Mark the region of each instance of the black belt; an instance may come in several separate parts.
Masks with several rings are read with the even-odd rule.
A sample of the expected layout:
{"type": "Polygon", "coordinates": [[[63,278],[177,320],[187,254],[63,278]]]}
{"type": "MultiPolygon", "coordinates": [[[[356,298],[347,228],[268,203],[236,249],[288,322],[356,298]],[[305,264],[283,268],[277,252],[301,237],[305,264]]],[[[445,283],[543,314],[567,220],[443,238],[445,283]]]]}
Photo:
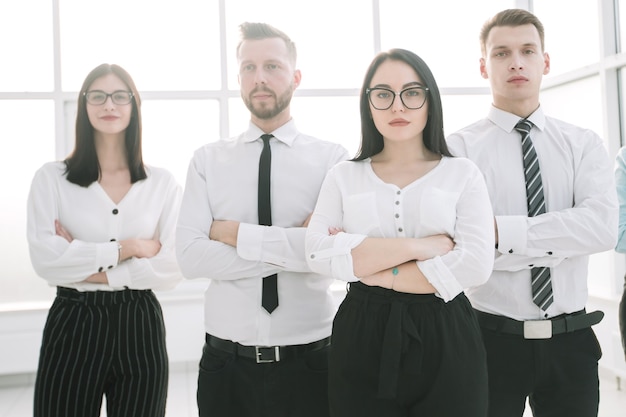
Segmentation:
{"type": "Polygon", "coordinates": [[[520,321],[501,316],[489,314],[475,309],[476,314],[481,327],[498,332],[524,336],[525,339],[548,339],[555,335],[572,332],[590,327],[598,323],[603,319],[604,315],[603,311],[595,311],[587,314],[584,309],[570,314],[561,315],[550,319],[542,320],[520,321]]]}
{"type": "Polygon", "coordinates": [[[331,341],[331,336],[308,344],[281,346],[250,346],[242,345],[238,343],[218,338],[207,333],[205,339],[207,344],[216,349],[231,353],[235,355],[255,360],[258,363],[267,363],[276,362],[297,357],[309,352],[321,349],[330,345],[331,341]]]}

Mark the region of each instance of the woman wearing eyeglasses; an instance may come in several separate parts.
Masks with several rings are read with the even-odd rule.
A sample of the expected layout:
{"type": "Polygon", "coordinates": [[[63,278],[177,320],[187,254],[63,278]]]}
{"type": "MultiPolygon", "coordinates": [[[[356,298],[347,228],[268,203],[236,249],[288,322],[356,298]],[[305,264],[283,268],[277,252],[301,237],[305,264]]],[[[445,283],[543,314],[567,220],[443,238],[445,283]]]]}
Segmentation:
{"type": "Polygon", "coordinates": [[[306,234],[307,258],[312,269],[349,282],[348,292],[334,320],[329,369],[329,401],[332,416],[411,416],[466,417],[486,415],[487,399],[486,359],[478,324],[470,304],[463,292],[466,288],[484,283],[490,274],[493,263],[494,231],[492,210],[483,177],[474,164],[467,159],[451,157],[444,140],[442,108],[438,87],[428,66],[415,54],[407,50],[396,49],[377,55],[367,71],[361,91],[361,146],[356,158],[336,165],[327,175],[306,234]]]}
{"type": "Polygon", "coordinates": [[[98,416],[105,395],[108,417],[164,416],[168,381],[168,361],[163,318],[159,303],[152,290],[172,289],[181,279],[174,252],[174,232],[182,189],[167,170],[145,165],[142,158],[140,97],[131,76],[118,65],[102,64],[91,71],[84,81],[78,99],[75,149],[64,161],[47,163],[35,173],[29,196],[27,233],[32,264],[37,274],[57,288],[57,295],[50,309],[43,336],[35,387],[34,417],[81,417],[98,416]]]}

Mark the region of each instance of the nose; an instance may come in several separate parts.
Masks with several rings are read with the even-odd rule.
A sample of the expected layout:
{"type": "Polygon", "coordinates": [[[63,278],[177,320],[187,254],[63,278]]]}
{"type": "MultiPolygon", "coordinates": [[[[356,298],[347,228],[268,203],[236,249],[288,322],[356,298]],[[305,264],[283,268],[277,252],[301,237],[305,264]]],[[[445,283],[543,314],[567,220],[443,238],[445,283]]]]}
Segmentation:
{"type": "Polygon", "coordinates": [[[258,68],[255,72],[254,77],[255,84],[264,84],[266,83],[266,79],[264,71],[262,68],[258,68]]]}
{"type": "Polygon", "coordinates": [[[102,104],[105,109],[112,109],[115,107],[115,103],[114,105],[112,97],[110,94],[108,97],[107,95],[105,102],[102,104]]]}
{"type": "Polygon", "coordinates": [[[511,59],[512,59],[510,65],[510,70],[520,70],[524,68],[522,57],[518,54],[512,54],[511,59]]]}
{"type": "Polygon", "coordinates": [[[405,107],[398,93],[395,93],[391,108],[393,112],[400,111],[404,112],[405,111],[405,107]]]}

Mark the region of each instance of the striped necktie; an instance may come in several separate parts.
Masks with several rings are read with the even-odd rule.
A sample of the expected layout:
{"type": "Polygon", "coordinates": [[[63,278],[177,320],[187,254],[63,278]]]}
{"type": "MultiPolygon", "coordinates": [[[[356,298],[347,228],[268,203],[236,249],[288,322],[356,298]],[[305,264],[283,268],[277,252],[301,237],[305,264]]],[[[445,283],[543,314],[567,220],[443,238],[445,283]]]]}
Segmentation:
{"type": "MultiPolygon", "coordinates": [[[[530,136],[530,132],[533,124],[524,118],[514,127],[522,136],[522,146],[524,170],[526,185],[528,217],[533,217],[542,214],[546,212],[541,174],[537,155],[530,136]]],[[[533,302],[545,312],[553,302],[553,295],[550,274],[550,269],[546,267],[531,268],[531,283],[533,302]]]]}
{"type": "MultiPolygon", "coordinates": [[[[274,136],[270,134],[265,134],[261,136],[264,145],[260,156],[259,165],[258,192],[258,209],[259,225],[272,226],[270,188],[271,156],[270,139],[274,136]]],[[[278,306],[277,279],[277,274],[273,274],[263,278],[262,289],[262,305],[268,313],[272,313],[278,306]]]]}

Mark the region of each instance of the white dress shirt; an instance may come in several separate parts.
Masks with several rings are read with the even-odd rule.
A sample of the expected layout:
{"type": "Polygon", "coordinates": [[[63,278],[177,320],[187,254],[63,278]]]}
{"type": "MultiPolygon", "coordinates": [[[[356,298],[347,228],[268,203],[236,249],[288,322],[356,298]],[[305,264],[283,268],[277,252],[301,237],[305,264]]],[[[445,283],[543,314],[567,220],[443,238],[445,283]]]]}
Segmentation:
{"type": "Polygon", "coordinates": [[[67,181],[64,162],[50,162],[41,167],[35,174],[28,197],[27,230],[31,261],[37,274],[48,281],[50,285],[71,288],[81,291],[111,291],[128,289],[148,289],[163,290],[172,288],[183,279],[176,261],[174,243],[175,227],[182,191],[172,175],[164,169],[146,166],[147,178],[134,183],[119,204],[114,203],[97,181],[85,188],[67,181]],[[118,264],[118,242],[131,238],[159,240],[162,246],[158,254],[150,258],[130,258],[118,264]],[[105,284],[81,282],[91,275],[101,271],[106,272],[109,283],[105,284]],[[71,243],[55,234],[55,222],[57,218],[74,239],[71,243]]]}
{"type": "Polygon", "coordinates": [[[209,334],[246,345],[283,345],[304,344],[330,336],[332,322],[336,309],[329,286],[334,282],[331,277],[312,273],[304,258],[304,238],[306,229],[301,226],[312,212],[324,177],[329,169],[338,162],[347,159],[347,151],[340,145],[323,141],[300,133],[292,120],[271,133],[271,184],[272,226],[258,226],[257,193],[259,158],[263,146],[261,129],[251,123],[248,130],[235,138],[209,143],[196,151],[190,163],[177,230],[177,256],[185,278],[211,278],[205,297],[205,329],[209,334]],[[236,248],[208,238],[213,219],[240,221],[236,248]],[[261,306],[262,277],[278,273],[279,307],[269,315],[261,306]]]}
{"type": "Polygon", "coordinates": [[[425,175],[403,188],[382,181],[372,169],[370,158],[359,162],[347,161],[339,164],[330,171],[323,185],[315,211],[308,228],[306,238],[307,259],[312,269],[320,273],[331,274],[336,278],[347,281],[355,281],[351,252],[365,237],[400,238],[410,237],[419,238],[439,234],[448,234],[455,242],[454,249],[447,254],[423,261],[417,261],[417,266],[435,288],[439,297],[447,302],[467,288],[484,283],[490,274],[493,263],[494,241],[493,216],[485,183],[477,167],[468,159],[443,157],[437,166],[425,175]],[[332,226],[341,228],[344,232],[330,236],[327,230],[332,226]]]}
{"type": "Polygon", "coordinates": [[[588,255],[611,249],[616,245],[618,208],[611,161],[600,137],[594,132],[545,116],[540,107],[528,118],[533,124],[530,134],[539,159],[547,213],[534,217],[528,217],[520,135],[514,128],[520,117],[492,107],[487,117],[449,136],[448,145],[453,154],[467,157],[476,163],[485,177],[497,223],[499,242],[493,273],[487,284],[467,292],[472,304],[479,310],[520,320],[542,319],[544,315],[532,301],[530,271],[531,266],[547,266],[551,268],[554,301],[546,313],[550,317],[583,309],[588,298],[587,281],[588,255]]]}

